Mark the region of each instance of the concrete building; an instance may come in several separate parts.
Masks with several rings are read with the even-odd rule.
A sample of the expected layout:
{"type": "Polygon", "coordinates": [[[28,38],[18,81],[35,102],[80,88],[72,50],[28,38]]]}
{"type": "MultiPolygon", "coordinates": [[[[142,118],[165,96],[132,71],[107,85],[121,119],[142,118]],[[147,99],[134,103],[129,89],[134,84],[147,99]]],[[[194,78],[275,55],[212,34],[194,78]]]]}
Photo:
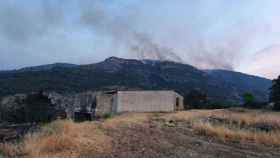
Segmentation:
{"type": "Polygon", "coordinates": [[[33,102],[39,102],[35,98],[39,97],[39,101],[41,101],[43,96],[43,101],[38,103],[48,105],[50,109],[54,110],[57,118],[66,118],[73,119],[77,121],[92,120],[98,117],[103,117],[109,114],[112,114],[126,112],[171,112],[184,109],[183,102],[183,97],[173,91],[143,91],[139,90],[137,91],[97,91],[89,91],[80,93],[72,94],[65,94],[63,95],[58,93],[52,92],[35,93],[10,96],[4,97],[0,102],[0,107],[3,111],[0,111],[0,120],[6,118],[10,118],[14,117],[14,110],[10,110],[12,109],[23,108],[26,104],[26,100],[28,95],[32,95],[36,94],[37,97],[33,97],[33,102]],[[13,113],[5,113],[10,111],[13,113]]]}
{"type": "Polygon", "coordinates": [[[183,97],[174,91],[117,91],[113,92],[109,92],[99,93],[96,97],[96,101],[95,116],[100,117],[109,114],[119,113],[126,112],[171,112],[185,109],[184,108],[183,101],[183,97]]]}

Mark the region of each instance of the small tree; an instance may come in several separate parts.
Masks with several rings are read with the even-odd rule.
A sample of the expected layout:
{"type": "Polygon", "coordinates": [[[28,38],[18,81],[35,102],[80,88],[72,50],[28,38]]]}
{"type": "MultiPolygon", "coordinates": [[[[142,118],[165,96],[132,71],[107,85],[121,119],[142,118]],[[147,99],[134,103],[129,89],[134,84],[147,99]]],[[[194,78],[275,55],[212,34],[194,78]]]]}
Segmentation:
{"type": "Polygon", "coordinates": [[[277,79],[273,80],[271,90],[270,97],[270,101],[274,103],[274,109],[276,110],[280,110],[280,75],[277,79]]]}
{"type": "Polygon", "coordinates": [[[245,106],[248,107],[252,107],[255,105],[253,105],[255,101],[255,98],[253,94],[249,93],[245,93],[243,96],[243,101],[245,106]]]}

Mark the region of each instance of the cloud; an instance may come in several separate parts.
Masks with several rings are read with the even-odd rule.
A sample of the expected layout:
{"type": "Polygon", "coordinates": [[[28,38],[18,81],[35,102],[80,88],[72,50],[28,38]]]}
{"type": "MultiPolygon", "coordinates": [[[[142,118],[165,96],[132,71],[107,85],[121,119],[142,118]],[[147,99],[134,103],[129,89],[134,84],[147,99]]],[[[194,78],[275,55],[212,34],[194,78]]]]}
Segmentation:
{"type": "Polygon", "coordinates": [[[280,46],[279,44],[277,45],[273,45],[261,50],[257,52],[253,58],[248,62],[246,68],[245,67],[245,72],[258,75],[261,76],[263,76],[267,78],[273,79],[278,77],[280,73],[279,66],[280,68],[280,61],[279,63],[280,55],[280,46]]]}
{"type": "Polygon", "coordinates": [[[12,3],[11,1],[1,2],[0,16],[1,22],[0,27],[1,33],[5,38],[14,42],[26,42],[31,39],[37,36],[48,33],[48,31],[55,30],[61,20],[64,20],[63,14],[60,10],[60,6],[49,3],[51,1],[43,1],[38,5],[36,9],[32,9],[23,7],[19,4],[12,3]]]}
{"type": "Polygon", "coordinates": [[[76,19],[74,17],[75,13],[70,13],[73,6],[72,2],[70,3],[65,3],[69,1],[55,1],[47,0],[45,1],[35,1],[31,3],[25,3],[21,1],[0,1],[0,43],[1,41],[0,50],[1,56],[5,56],[0,58],[0,69],[13,69],[25,66],[29,66],[59,62],[88,63],[97,62],[96,57],[89,57],[93,55],[94,50],[92,46],[94,39],[92,36],[87,36],[84,30],[75,23],[76,19]]]}

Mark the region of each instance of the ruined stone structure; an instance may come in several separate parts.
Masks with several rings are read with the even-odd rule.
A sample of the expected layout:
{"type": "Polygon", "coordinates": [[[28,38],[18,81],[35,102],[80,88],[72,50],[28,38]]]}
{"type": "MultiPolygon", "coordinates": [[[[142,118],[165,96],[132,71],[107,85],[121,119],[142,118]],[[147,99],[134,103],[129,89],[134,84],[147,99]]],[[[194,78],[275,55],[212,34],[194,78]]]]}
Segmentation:
{"type": "Polygon", "coordinates": [[[95,117],[96,97],[100,92],[87,91],[87,92],[80,93],[74,94],[62,95],[57,93],[51,92],[53,93],[48,93],[44,94],[47,95],[51,100],[53,104],[63,108],[64,109],[65,109],[67,116],[67,118],[75,119],[75,118],[83,120],[91,120],[95,117]]]}

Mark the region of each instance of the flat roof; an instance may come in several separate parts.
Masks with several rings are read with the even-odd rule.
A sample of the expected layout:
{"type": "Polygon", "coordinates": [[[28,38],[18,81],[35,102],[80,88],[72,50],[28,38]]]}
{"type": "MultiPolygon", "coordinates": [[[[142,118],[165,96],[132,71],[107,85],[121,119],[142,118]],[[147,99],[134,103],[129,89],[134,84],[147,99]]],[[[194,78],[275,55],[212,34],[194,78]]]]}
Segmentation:
{"type": "Polygon", "coordinates": [[[174,90],[121,90],[116,92],[172,92],[176,94],[181,96],[179,93],[174,90]]]}

